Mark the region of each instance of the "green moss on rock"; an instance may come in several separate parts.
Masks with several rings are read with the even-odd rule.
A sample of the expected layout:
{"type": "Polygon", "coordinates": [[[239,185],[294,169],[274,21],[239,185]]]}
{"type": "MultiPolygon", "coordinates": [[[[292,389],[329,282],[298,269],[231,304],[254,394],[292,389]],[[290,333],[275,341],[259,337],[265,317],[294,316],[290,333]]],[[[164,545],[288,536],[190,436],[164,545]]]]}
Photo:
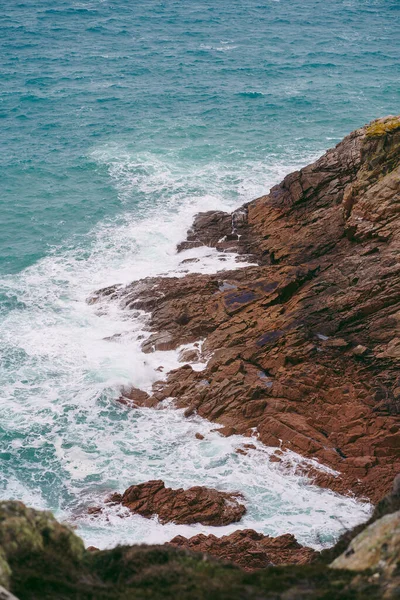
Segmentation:
{"type": "Polygon", "coordinates": [[[0,580],[20,600],[210,600],[281,600],[292,598],[307,600],[376,600],[382,597],[381,581],[371,580],[369,576],[348,571],[330,569],[326,564],[269,567],[255,573],[246,573],[233,566],[203,555],[167,546],[120,546],[111,550],[91,552],[85,551],[82,542],[67,526],[59,524],[50,513],[35,511],[18,502],[1,502],[0,508],[0,580]]]}
{"type": "Polygon", "coordinates": [[[8,588],[10,583],[11,573],[11,569],[7,561],[7,558],[3,549],[1,547],[0,549],[0,586],[5,586],[3,587],[8,588]]]}
{"type": "Polygon", "coordinates": [[[400,116],[395,116],[377,120],[372,122],[366,129],[366,137],[380,137],[385,135],[389,133],[392,133],[399,129],[400,129],[400,116]]]}
{"type": "Polygon", "coordinates": [[[58,547],[72,559],[80,561],[84,553],[84,544],[72,531],[69,527],[60,524],[50,512],[41,512],[30,509],[20,502],[5,501],[0,503],[0,545],[10,561],[14,557],[19,557],[25,554],[32,554],[44,551],[48,547],[52,547],[55,551],[58,547]]]}

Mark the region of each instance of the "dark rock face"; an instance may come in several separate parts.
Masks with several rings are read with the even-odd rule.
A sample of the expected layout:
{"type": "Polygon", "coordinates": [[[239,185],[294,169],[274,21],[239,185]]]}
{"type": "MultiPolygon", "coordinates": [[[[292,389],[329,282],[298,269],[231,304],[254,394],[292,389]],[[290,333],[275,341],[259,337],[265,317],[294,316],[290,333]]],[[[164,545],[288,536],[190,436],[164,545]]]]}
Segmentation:
{"type": "Polygon", "coordinates": [[[240,494],[223,492],[200,486],[191,487],[187,490],[166,488],[164,482],[160,480],[154,480],[145,483],[131,486],[122,494],[114,494],[109,498],[109,502],[119,503],[128,508],[131,512],[139,514],[147,518],[157,515],[161,523],[174,522],[180,524],[189,524],[200,523],[204,525],[217,526],[226,525],[239,521],[246,512],[245,506],[238,501],[243,498],[240,494]]]}
{"type": "Polygon", "coordinates": [[[237,433],[256,436],[268,446],[280,445],[316,459],[338,471],[337,477],[314,472],[315,482],[341,492],[351,491],[375,501],[387,492],[396,473],[400,471],[400,369],[400,259],[400,119],[387,117],[355,131],[314,163],[288,176],[269,193],[228,216],[218,212],[198,215],[188,237],[189,242],[212,245],[225,251],[234,250],[251,256],[259,265],[213,275],[189,275],[182,279],[152,278],[121,288],[110,288],[97,294],[119,302],[128,309],[143,309],[150,313],[151,336],[144,344],[144,351],[174,347],[206,337],[202,354],[211,357],[205,370],[199,374],[186,365],[170,374],[166,382],[155,383],[152,396],[143,400],[142,405],[154,406],[167,397],[175,397],[177,406],[223,425],[237,433]]]}
{"type": "MultiPolygon", "coordinates": [[[[398,569],[391,570],[399,562],[398,546],[390,547],[389,561],[386,552],[384,569],[380,563],[374,576],[364,572],[328,568],[327,564],[320,563],[274,566],[252,572],[247,572],[206,555],[171,546],[119,546],[111,550],[99,551],[95,549],[85,550],[81,540],[67,527],[58,523],[51,514],[30,509],[17,502],[0,502],[0,573],[2,584],[20,600],[162,600],[169,598],[185,600],[304,600],[334,599],[339,600],[378,600],[398,597],[399,582],[398,569]]],[[[268,542],[267,554],[282,558],[284,552],[301,553],[291,536],[282,536],[268,542]]],[[[367,545],[369,533],[365,530],[363,540],[367,545]]],[[[251,532],[254,544],[258,535],[251,532]]],[[[376,527],[373,539],[378,542],[376,527]]],[[[357,541],[356,550],[362,549],[357,541]]],[[[250,541],[246,553],[250,554],[250,541]]]]}
{"type": "Polygon", "coordinates": [[[292,534],[286,534],[275,538],[264,535],[250,529],[236,531],[229,535],[219,538],[213,535],[199,534],[189,539],[182,536],[177,536],[171,540],[170,545],[195,551],[205,553],[228,562],[232,562],[246,571],[253,571],[273,565],[294,564],[307,564],[312,562],[318,554],[313,549],[301,546],[292,534]]]}

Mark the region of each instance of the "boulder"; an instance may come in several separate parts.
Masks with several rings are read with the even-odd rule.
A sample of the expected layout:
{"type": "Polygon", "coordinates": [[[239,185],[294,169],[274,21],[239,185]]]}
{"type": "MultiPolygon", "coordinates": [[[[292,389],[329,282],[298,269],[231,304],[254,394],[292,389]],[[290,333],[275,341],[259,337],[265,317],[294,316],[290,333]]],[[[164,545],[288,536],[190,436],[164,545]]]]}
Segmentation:
{"type": "Polygon", "coordinates": [[[147,518],[151,518],[156,515],[161,523],[174,522],[180,524],[191,524],[198,523],[211,526],[220,526],[239,521],[246,512],[246,507],[238,501],[243,499],[242,494],[224,492],[200,486],[192,487],[186,490],[167,488],[162,480],[153,480],[137,485],[130,486],[123,494],[114,494],[108,499],[108,503],[117,503],[126,507],[132,512],[147,518]]]}

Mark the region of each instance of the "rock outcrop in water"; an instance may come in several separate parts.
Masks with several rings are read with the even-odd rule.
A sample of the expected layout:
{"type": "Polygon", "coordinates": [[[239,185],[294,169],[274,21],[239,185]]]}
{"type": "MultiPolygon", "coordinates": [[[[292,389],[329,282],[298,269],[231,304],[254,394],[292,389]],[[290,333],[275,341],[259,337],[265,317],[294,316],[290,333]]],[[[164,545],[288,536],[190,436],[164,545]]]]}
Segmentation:
{"type": "Polygon", "coordinates": [[[222,492],[202,486],[195,486],[185,490],[181,488],[179,489],[166,488],[164,482],[160,480],[153,480],[148,482],[131,486],[122,494],[115,493],[108,499],[109,503],[121,504],[132,512],[148,518],[156,515],[161,523],[174,522],[178,524],[190,524],[199,523],[209,526],[223,526],[239,521],[246,512],[246,507],[238,501],[243,499],[242,494],[222,492]]]}
{"type": "Polygon", "coordinates": [[[208,554],[228,562],[232,562],[246,571],[253,571],[274,565],[295,564],[307,564],[313,562],[318,554],[313,549],[301,546],[292,534],[287,534],[276,537],[267,536],[250,529],[236,531],[228,535],[217,537],[213,535],[198,534],[188,539],[180,535],[173,538],[169,544],[174,546],[208,554]]]}
{"type": "Polygon", "coordinates": [[[225,251],[235,251],[255,265],[213,275],[189,275],[184,278],[150,278],[124,287],[116,286],[98,292],[90,301],[117,301],[128,310],[142,309],[150,313],[151,336],[143,344],[144,351],[169,349],[204,338],[202,353],[209,360],[206,369],[197,373],[187,364],[169,374],[166,382],[155,383],[151,397],[136,394],[136,403],[154,407],[163,399],[175,397],[176,406],[228,427],[230,431],[259,438],[266,445],[287,448],[317,460],[335,470],[337,475],[315,474],[315,482],[341,492],[352,492],[376,501],[388,490],[395,474],[400,471],[400,383],[399,376],[400,348],[399,324],[400,316],[400,117],[387,117],[355,131],[314,163],[288,176],[265,196],[251,202],[229,215],[219,211],[199,214],[180,249],[203,244],[225,251]]]}

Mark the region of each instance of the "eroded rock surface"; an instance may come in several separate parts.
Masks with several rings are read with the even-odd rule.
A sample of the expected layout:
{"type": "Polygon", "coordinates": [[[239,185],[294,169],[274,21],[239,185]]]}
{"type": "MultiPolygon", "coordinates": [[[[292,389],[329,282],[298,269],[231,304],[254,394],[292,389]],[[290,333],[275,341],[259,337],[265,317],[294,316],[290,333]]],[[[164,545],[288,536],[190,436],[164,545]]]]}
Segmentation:
{"type": "Polygon", "coordinates": [[[204,525],[216,526],[227,525],[240,520],[246,511],[246,507],[238,500],[244,500],[240,494],[223,492],[201,486],[192,487],[186,490],[167,488],[162,480],[154,480],[145,483],[131,486],[122,494],[113,494],[108,501],[112,503],[119,503],[126,507],[132,512],[147,518],[157,515],[161,523],[174,522],[180,524],[189,524],[200,523],[204,525]]]}
{"type": "Polygon", "coordinates": [[[155,383],[152,395],[142,400],[144,406],[155,406],[162,400],[172,396],[188,416],[195,412],[238,433],[257,436],[267,445],[287,448],[316,459],[338,471],[337,477],[319,473],[315,482],[346,494],[348,490],[376,501],[389,490],[393,477],[400,469],[400,440],[399,425],[400,403],[400,259],[400,117],[386,117],[354,132],[314,163],[288,176],[266,195],[253,201],[231,215],[219,212],[198,215],[185,244],[203,244],[252,256],[257,265],[214,275],[189,275],[184,278],[150,278],[124,287],[116,286],[98,292],[90,301],[117,301],[128,310],[148,310],[151,334],[142,347],[147,352],[174,348],[206,337],[201,352],[210,359],[205,370],[197,373],[188,365],[170,373],[166,382],[155,383]]]}
{"type": "Polygon", "coordinates": [[[307,564],[312,562],[317,554],[313,549],[301,546],[291,534],[282,535],[274,538],[256,532],[250,529],[236,531],[231,534],[220,537],[213,535],[199,534],[188,539],[182,536],[177,536],[171,540],[170,545],[208,554],[228,562],[232,562],[247,571],[253,571],[273,565],[294,564],[307,564]]]}

